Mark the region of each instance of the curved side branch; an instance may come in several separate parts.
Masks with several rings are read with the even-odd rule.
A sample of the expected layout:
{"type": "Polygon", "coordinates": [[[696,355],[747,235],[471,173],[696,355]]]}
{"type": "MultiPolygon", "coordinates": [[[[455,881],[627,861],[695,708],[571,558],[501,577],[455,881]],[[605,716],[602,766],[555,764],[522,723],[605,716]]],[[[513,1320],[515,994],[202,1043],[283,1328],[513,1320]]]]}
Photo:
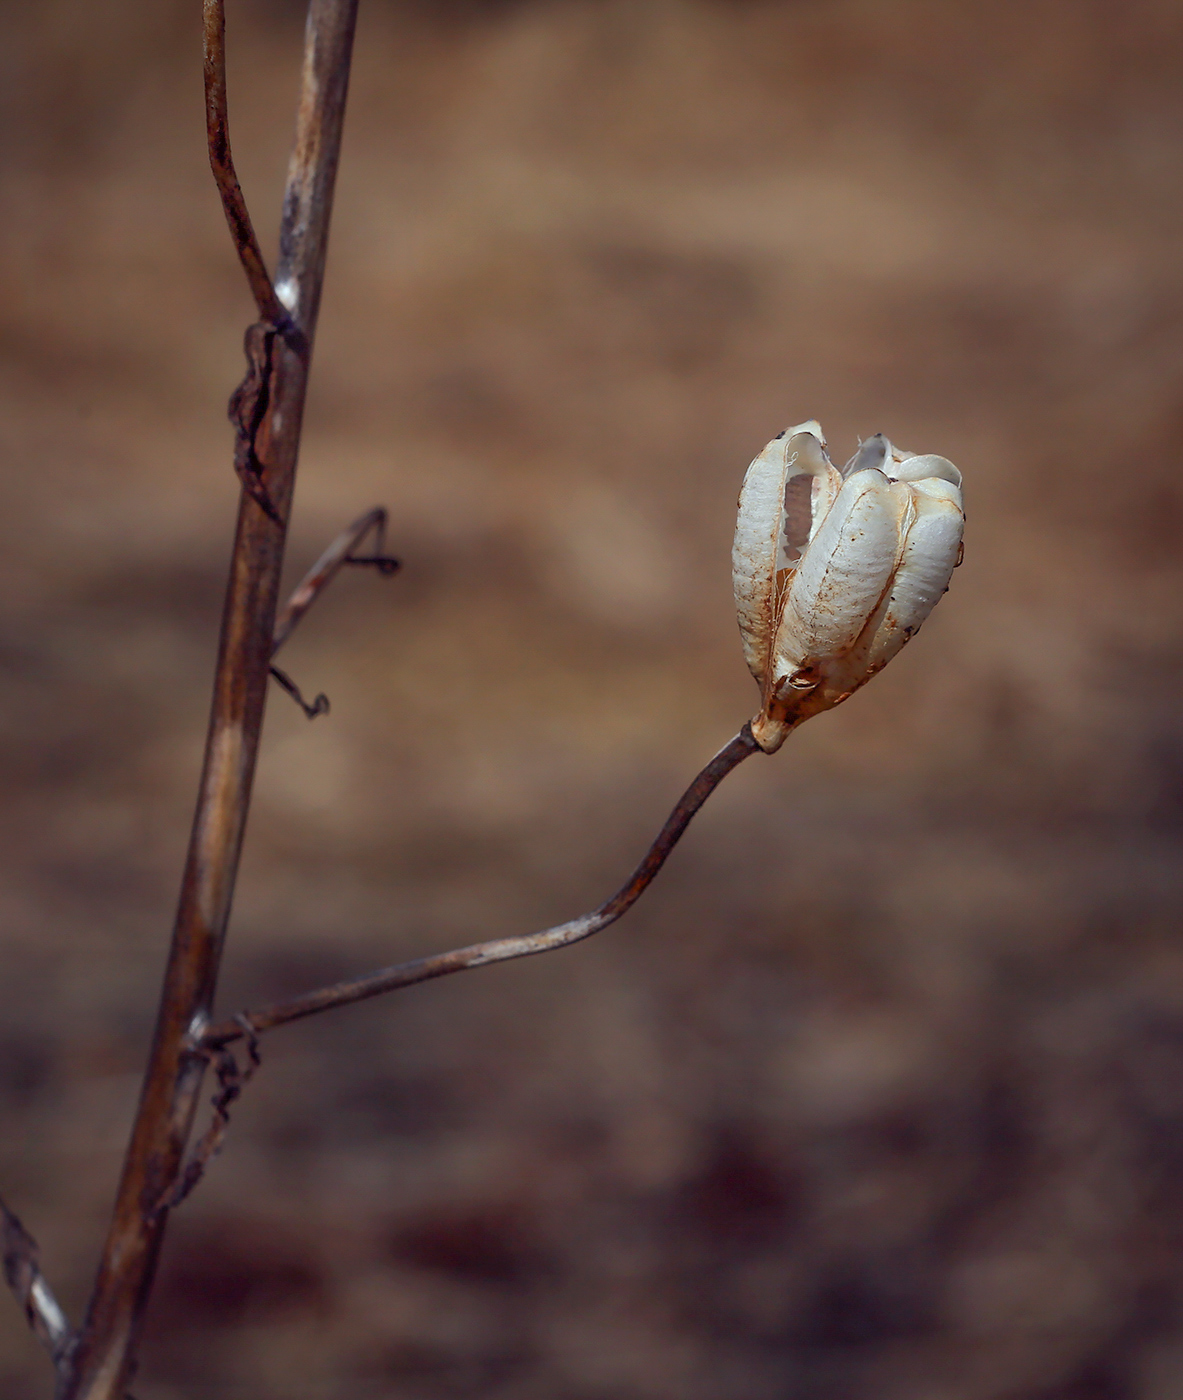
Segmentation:
{"type": "Polygon", "coordinates": [[[202,1038],[203,1046],[214,1050],[242,1037],[248,1027],[256,1034],[310,1015],[456,972],[548,951],[583,940],[613,923],[632,907],[651,883],[699,809],[726,775],[752,754],[760,750],[747,724],[702,770],[681,797],[644,858],[626,883],[612,896],[592,912],[538,933],[483,942],[376,971],[365,976],[326,987],[291,1000],[241,1015],[207,1030],[202,1038]]]}
{"type": "Polygon", "coordinates": [[[266,266],[234,167],[229,141],[225,61],[225,24],[223,0],[204,0],[204,75],[209,159],[231,233],[261,318],[278,328],[287,325],[290,317],[277,296],[266,266]]]}
{"type": "Polygon", "coordinates": [[[60,1364],[72,1338],[72,1333],[65,1315],[52,1292],[40,1269],[37,1245],[20,1220],[0,1198],[0,1218],[3,1228],[3,1262],[5,1279],[24,1311],[30,1327],[48,1351],[56,1366],[60,1364]]]}

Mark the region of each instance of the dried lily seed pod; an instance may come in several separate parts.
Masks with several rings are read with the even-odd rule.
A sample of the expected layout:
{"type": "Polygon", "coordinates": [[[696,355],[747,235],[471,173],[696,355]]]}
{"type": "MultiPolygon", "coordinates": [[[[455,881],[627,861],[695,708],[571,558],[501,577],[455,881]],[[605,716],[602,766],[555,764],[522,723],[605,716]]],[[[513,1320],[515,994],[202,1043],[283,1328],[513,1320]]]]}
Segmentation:
{"type": "Polygon", "coordinates": [[[960,471],[944,457],[903,452],[880,433],[866,439],[840,472],[831,462],[820,425],[812,419],[778,435],[750,465],[741,490],[733,554],[733,583],[745,659],[762,690],[762,709],[752,722],[753,735],[765,750],[773,753],[796,724],[841,702],[887,663],[919,628],[946,589],[960,555],[964,523],[960,471]]]}

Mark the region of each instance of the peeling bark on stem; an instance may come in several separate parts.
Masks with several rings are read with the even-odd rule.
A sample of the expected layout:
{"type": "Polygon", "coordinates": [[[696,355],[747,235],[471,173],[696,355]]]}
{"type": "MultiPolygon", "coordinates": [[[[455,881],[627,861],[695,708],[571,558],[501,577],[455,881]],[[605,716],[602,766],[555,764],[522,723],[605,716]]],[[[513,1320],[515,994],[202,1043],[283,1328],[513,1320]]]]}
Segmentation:
{"type": "Polygon", "coordinates": [[[334,984],[283,1003],[242,1014],[205,1032],[201,1043],[208,1049],[219,1049],[252,1031],[256,1034],[301,1018],[456,972],[553,950],[585,939],[613,923],[633,906],[656,876],[694,816],[725,776],[752,754],[761,751],[747,724],[702,770],[679,800],[642,862],[619,891],[592,912],[535,934],[483,942],[376,971],[363,977],[334,984]]]}
{"type": "MultiPolygon", "coordinates": [[[[125,1161],[113,1219],[72,1363],[59,1377],[59,1400],[124,1400],[168,1214],[157,1208],[176,1179],[192,1126],[207,1058],[196,1045],[210,1014],[244,833],[268,683],[286,527],[293,489],[311,347],[317,318],[358,0],[310,0],[295,144],[284,203],[276,286],[269,299],[244,253],[243,261],[260,307],[279,316],[272,299],[283,307],[268,373],[266,405],[252,434],[269,513],[251,491],[243,490],[224,610],[203,775],[149,1063],[125,1161]]],[[[225,134],[224,78],[220,75],[220,6],[207,6],[207,79],[213,63],[211,159],[225,201],[233,174],[228,145],[215,150],[215,136],[225,134]]],[[[240,252],[256,244],[231,221],[240,252]]]]}

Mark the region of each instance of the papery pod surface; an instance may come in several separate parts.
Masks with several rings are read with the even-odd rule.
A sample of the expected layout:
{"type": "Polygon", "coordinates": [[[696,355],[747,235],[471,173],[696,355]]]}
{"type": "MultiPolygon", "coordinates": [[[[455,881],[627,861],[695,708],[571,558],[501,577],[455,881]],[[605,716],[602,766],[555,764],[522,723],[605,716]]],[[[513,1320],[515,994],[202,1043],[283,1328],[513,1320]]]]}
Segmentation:
{"type": "Polygon", "coordinates": [[[733,579],[745,657],[762,690],[763,710],[752,722],[753,733],[764,749],[774,751],[793,727],[811,715],[838,704],[886,664],[917,631],[947,587],[953,569],[959,561],[964,520],[960,471],[943,456],[914,454],[895,447],[881,433],[865,440],[840,472],[831,464],[819,424],[811,420],[775,438],[750,466],[741,491],[733,560],[733,579]]]}

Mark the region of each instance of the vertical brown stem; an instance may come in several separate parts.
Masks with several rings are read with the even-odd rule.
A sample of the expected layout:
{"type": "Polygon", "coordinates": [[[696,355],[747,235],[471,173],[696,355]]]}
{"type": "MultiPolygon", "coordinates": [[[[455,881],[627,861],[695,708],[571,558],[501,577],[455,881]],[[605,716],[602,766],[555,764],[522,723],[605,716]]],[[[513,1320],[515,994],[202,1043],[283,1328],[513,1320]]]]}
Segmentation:
{"type": "Polygon", "coordinates": [[[319,303],[358,0],[310,0],[301,98],[284,206],[276,290],[294,323],[273,350],[267,409],[254,441],[263,481],[277,518],[272,518],[253,495],[243,492],[226,596],[202,779],[153,1043],[109,1233],[85,1321],[72,1361],[61,1377],[59,1400],[123,1400],[168,1216],[160,1204],[176,1177],[192,1127],[205,1061],[194,1049],[210,1015],[241,849],[263,717],[287,521],[292,496],[311,348],[319,303]]]}

